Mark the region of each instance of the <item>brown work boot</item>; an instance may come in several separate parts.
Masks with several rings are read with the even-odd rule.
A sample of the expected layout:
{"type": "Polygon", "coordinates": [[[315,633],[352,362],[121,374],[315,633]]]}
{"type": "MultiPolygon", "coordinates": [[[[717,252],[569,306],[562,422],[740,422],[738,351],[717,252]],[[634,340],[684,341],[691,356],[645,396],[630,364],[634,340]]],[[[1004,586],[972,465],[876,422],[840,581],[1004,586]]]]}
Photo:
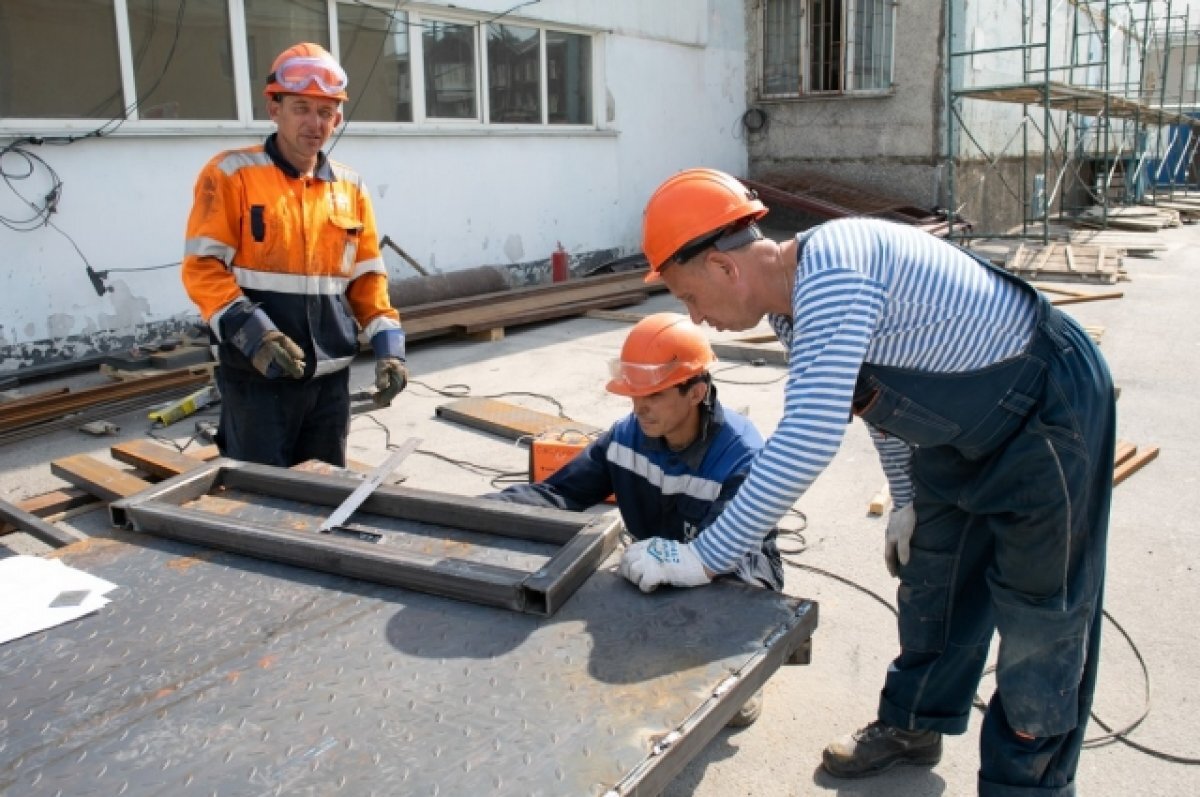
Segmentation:
{"type": "Polygon", "coordinates": [[[931,766],[939,762],[942,754],[942,735],[935,731],[907,731],[887,725],[877,720],[852,734],[830,744],[823,752],[823,767],[831,775],[841,778],[855,778],[871,776],[885,771],[896,765],[903,764],[931,766]]]}
{"type": "Polygon", "coordinates": [[[726,723],[726,727],[735,728],[742,728],[750,726],[757,721],[762,712],[763,700],[763,693],[761,689],[753,694],[741,707],[737,713],[726,723]]]}

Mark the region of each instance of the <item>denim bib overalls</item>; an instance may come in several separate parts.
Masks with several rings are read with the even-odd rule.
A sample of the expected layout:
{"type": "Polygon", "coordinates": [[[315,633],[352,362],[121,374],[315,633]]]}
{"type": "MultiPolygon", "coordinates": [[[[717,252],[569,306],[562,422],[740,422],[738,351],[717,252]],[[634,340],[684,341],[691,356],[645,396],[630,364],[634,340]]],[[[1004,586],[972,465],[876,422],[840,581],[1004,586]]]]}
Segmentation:
{"type": "Polygon", "coordinates": [[[1107,365],[1086,332],[1022,280],[977,258],[986,267],[1036,297],[1037,325],[1024,352],[989,367],[963,373],[935,374],[863,363],[857,381],[853,408],[867,423],[914,446],[911,467],[917,517],[909,562],[901,568],[898,595],[901,652],[889,668],[879,707],[879,718],[894,727],[964,733],[994,630],[1000,631],[995,687],[982,727],[979,793],[991,797],[1074,795],[1074,777],[1095,684],[1115,439],[1115,396],[1107,365]],[[1014,730],[1036,738],[1024,741],[1014,730]]]}

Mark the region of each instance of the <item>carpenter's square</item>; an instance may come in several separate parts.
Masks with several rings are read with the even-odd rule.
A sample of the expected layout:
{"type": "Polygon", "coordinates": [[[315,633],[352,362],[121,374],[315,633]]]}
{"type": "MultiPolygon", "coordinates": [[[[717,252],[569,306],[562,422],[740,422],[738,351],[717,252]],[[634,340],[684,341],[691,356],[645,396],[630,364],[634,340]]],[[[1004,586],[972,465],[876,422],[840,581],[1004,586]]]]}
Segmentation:
{"type": "MultiPolygon", "coordinates": [[[[387,476],[398,467],[401,461],[414,451],[421,442],[420,438],[409,438],[390,454],[387,459],[373,470],[366,477],[318,528],[319,533],[330,533],[346,522],[387,476]]],[[[365,539],[372,536],[376,542],[380,536],[372,534],[364,535],[349,529],[349,534],[365,539]]]]}

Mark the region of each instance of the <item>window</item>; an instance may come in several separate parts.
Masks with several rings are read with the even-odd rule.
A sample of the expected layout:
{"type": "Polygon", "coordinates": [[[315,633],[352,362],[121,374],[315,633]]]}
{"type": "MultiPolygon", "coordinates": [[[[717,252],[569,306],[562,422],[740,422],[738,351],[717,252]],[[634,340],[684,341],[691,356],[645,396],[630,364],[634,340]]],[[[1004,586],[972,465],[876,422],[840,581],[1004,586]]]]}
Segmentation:
{"type": "Polygon", "coordinates": [[[269,119],[263,90],[274,59],[280,52],[298,42],[313,42],[329,48],[328,11],[324,0],[243,0],[244,8],[253,119],[269,119]]]}
{"type": "Polygon", "coordinates": [[[425,95],[425,115],[430,118],[469,119],[478,118],[476,94],[475,39],[473,26],[448,22],[426,21],[423,26],[422,37],[425,95]]]}
{"type": "Polygon", "coordinates": [[[540,35],[538,29],[504,24],[488,24],[487,54],[490,121],[498,123],[538,123],[542,122],[541,107],[541,74],[540,35]]]}
{"type": "Polygon", "coordinates": [[[590,125],[592,121],[592,70],[591,36],[553,31],[546,31],[546,40],[548,81],[548,121],[552,124],[590,125]]]}
{"type": "Polygon", "coordinates": [[[350,90],[349,114],[357,121],[386,121],[413,122],[412,67],[408,15],[402,11],[393,15],[390,9],[361,4],[339,3],[338,8],[340,61],[348,74],[350,90]]]}
{"type": "Polygon", "coordinates": [[[889,90],[892,83],[894,0],[765,0],[762,17],[762,69],[761,92],[763,96],[796,96],[814,94],[874,92],[889,90]]]}
{"type": "Polygon", "coordinates": [[[275,56],[299,41],[315,42],[333,51],[349,76],[349,100],[343,111],[348,122],[376,126],[400,124],[435,127],[452,120],[456,125],[590,126],[595,123],[596,34],[558,29],[514,16],[396,3],[392,0],[0,0],[0,135],[35,135],[65,127],[106,134],[145,123],[146,130],[190,131],[236,130],[269,119],[263,90],[275,56]]]}
{"type": "Polygon", "coordinates": [[[236,117],[236,100],[228,32],[229,24],[227,0],[126,0],[131,38],[138,119],[227,119],[236,117]]]}
{"type": "Polygon", "coordinates": [[[125,104],[116,37],[96,35],[98,31],[115,31],[115,16],[111,0],[63,0],[49,4],[42,0],[3,0],[0,7],[0,116],[50,119],[73,118],[104,120],[122,117],[125,104]]]}

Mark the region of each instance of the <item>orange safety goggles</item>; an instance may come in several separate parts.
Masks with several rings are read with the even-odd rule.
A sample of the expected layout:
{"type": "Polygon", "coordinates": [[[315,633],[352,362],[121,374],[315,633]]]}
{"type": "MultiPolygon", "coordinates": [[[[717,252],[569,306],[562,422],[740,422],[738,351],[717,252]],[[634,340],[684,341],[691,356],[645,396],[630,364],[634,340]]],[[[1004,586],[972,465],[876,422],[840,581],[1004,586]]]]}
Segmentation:
{"type": "Polygon", "coordinates": [[[344,92],[348,85],[348,77],[340,65],[330,59],[317,56],[297,56],[287,59],[273,72],[267,76],[267,84],[278,84],[285,92],[302,92],[314,83],[324,93],[334,95],[344,92]]]}

